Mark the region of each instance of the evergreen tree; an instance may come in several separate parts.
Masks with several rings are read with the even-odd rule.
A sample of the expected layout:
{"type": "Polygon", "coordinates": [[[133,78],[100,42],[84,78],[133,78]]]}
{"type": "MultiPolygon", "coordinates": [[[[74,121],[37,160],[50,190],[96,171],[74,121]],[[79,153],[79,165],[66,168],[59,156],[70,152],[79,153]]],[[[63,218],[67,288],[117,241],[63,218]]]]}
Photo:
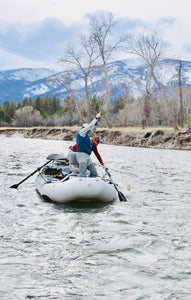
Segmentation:
{"type": "Polygon", "coordinates": [[[124,108],[125,104],[124,102],[124,98],[120,97],[119,99],[116,99],[113,105],[111,110],[113,113],[117,113],[124,108]]]}
{"type": "Polygon", "coordinates": [[[53,112],[52,107],[51,99],[47,94],[44,99],[43,97],[42,100],[42,111],[41,113],[44,118],[48,117],[46,116],[51,116],[53,112]]]}
{"type": "Polygon", "coordinates": [[[69,114],[71,117],[72,115],[72,114],[77,112],[76,105],[75,107],[74,99],[73,99],[69,97],[67,97],[64,101],[64,102],[62,106],[59,111],[59,115],[61,115],[59,116],[69,114]]]}
{"type": "Polygon", "coordinates": [[[22,102],[22,106],[21,104],[22,107],[27,106],[29,105],[29,101],[28,97],[25,97],[22,102]]]}
{"type": "Polygon", "coordinates": [[[12,116],[10,103],[9,101],[5,101],[3,105],[4,117],[4,121],[9,124],[11,123],[11,117],[12,119],[11,114],[12,116]]]}
{"type": "Polygon", "coordinates": [[[38,96],[35,101],[34,104],[34,110],[38,110],[41,114],[43,114],[43,110],[42,99],[40,96],[38,96]]]}
{"type": "Polygon", "coordinates": [[[3,108],[0,104],[0,125],[1,127],[3,120],[4,122],[4,113],[3,108]]]}
{"type": "Polygon", "coordinates": [[[59,111],[60,105],[59,100],[54,96],[53,100],[52,101],[52,105],[53,113],[57,113],[59,111]]]}

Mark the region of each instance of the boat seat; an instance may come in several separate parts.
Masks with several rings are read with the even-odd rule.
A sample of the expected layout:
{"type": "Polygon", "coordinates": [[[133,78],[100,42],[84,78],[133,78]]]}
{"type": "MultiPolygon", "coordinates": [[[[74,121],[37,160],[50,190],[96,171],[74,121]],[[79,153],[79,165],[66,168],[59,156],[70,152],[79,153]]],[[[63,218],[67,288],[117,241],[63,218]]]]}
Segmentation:
{"type": "Polygon", "coordinates": [[[68,164],[69,163],[65,160],[58,159],[57,161],[56,159],[56,163],[60,165],[64,165],[67,166],[68,164]]]}
{"type": "Polygon", "coordinates": [[[52,155],[48,155],[47,159],[52,160],[54,160],[57,164],[64,165],[68,165],[68,163],[67,156],[64,154],[50,154],[52,155]]]}

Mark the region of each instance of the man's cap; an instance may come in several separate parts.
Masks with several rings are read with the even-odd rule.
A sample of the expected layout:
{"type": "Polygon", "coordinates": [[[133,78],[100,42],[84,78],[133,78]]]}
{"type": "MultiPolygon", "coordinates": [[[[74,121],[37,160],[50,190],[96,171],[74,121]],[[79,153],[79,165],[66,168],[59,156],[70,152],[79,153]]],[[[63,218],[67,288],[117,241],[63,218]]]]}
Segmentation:
{"type": "MultiPolygon", "coordinates": [[[[90,125],[87,123],[83,123],[82,128],[85,128],[90,125]]],[[[92,130],[92,129],[89,129],[88,133],[93,131],[92,130]]]]}
{"type": "Polygon", "coordinates": [[[90,124],[86,123],[83,123],[82,127],[84,128],[88,126],[90,124]]]}
{"type": "Polygon", "coordinates": [[[94,135],[93,140],[95,140],[99,143],[103,143],[102,142],[99,136],[95,136],[94,135]]]}

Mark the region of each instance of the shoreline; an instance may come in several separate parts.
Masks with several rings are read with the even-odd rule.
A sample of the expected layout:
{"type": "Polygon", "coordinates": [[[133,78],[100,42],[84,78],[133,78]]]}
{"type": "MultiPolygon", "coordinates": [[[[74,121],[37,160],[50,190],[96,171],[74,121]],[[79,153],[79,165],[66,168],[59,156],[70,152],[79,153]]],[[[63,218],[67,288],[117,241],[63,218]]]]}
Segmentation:
{"type": "MultiPolygon", "coordinates": [[[[106,128],[101,128],[97,127],[96,134],[100,136],[101,139],[104,144],[108,144],[125,146],[134,147],[151,148],[162,149],[185,150],[191,150],[191,131],[181,130],[182,131],[177,131],[172,128],[160,127],[148,127],[144,129],[139,127],[113,128],[110,129],[106,128]]],[[[0,135],[8,137],[35,138],[39,139],[75,141],[75,136],[80,127],[74,126],[70,127],[66,126],[64,127],[40,127],[22,128],[4,127],[0,127],[0,135]]]]}

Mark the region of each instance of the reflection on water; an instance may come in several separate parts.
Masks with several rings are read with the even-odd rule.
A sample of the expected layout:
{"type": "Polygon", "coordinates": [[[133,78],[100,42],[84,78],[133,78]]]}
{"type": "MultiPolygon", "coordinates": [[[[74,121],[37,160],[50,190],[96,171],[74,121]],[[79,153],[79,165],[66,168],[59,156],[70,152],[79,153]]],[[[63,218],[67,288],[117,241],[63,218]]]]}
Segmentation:
{"type": "Polygon", "coordinates": [[[52,153],[66,153],[71,142],[34,140],[26,139],[0,137],[1,163],[0,175],[1,185],[1,250],[0,267],[1,276],[0,299],[7,299],[129,299],[187,299],[191,299],[190,281],[191,277],[190,261],[191,231],[190,211],[191,187],[190,183],[191,165],[190,152],[180,151],[144,149],[105,145],[99,145],[99,149],[105,163],[118,187],[125,195],[128,201],[124,202],[117,201],[111,204],[90,206],[60,205],[42,200],[36,192],[34,184],[35,175],[19,186],[18,190],[10,189],[11,185],[19,182],[44,163],[48,155],[52,153]]]}

